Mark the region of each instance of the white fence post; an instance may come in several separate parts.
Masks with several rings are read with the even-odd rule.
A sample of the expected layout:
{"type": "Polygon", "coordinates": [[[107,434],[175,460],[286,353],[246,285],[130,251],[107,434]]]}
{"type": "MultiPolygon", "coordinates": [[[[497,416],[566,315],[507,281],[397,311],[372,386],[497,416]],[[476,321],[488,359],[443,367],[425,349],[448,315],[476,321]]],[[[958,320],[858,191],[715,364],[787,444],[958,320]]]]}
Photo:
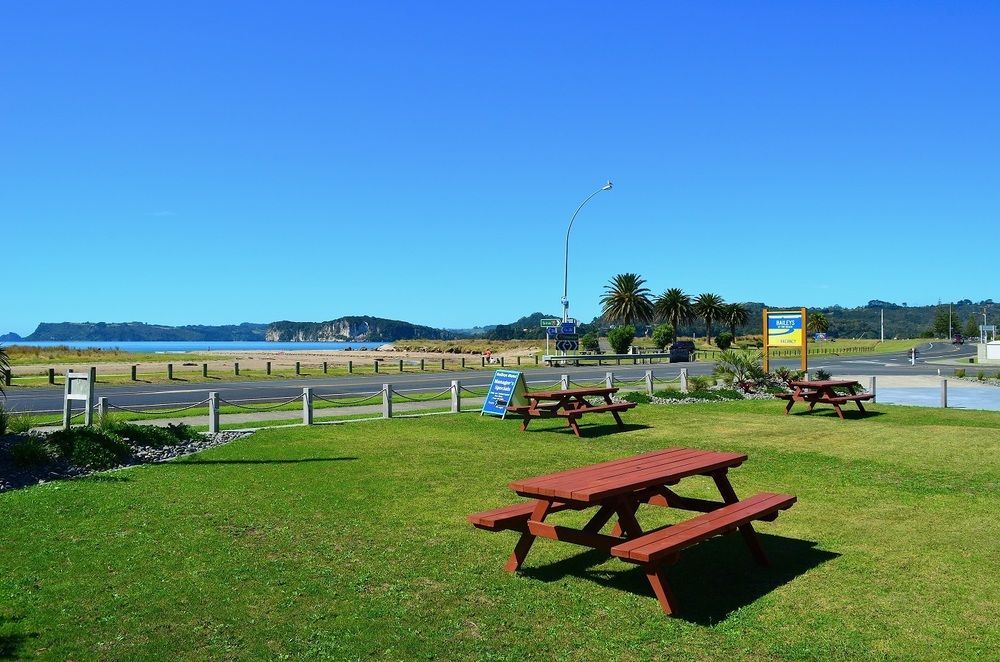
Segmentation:
{"type": "Polygon", "coordinates": [[[302,396],[303,404],[303,424],[308,426],[313,424],[313,406],[312,387],[304,387],[302,396]]]}
{"type": "Polygon", "coordinates": [[[872,396],[871,402],[875,404],[877,399],[876,394],[876,377],[871,375],[869,382],[869,391],[872,396]]]}
{"type": "Polygon", "coordinates": [[[382,384],[383,392],[383,406],[382,410],[383,418],[392,418],[392,388],[391,384],[382,384]]]}
{"type": "Polygon", "coordinates": [[[219,392],[209,392],[209,432],[214,434],[219,432],[219,408],[220,410],[219,396],[219,392]]]}
{"type": "Polygon", "coordinates": [[[569,376],[564,374],[561,377],[560,381],[562,390],[567,390],[569,387],[569,376]]]}
{"type": "Polygon", "coordinates": [[[948,408],[947,400],[948,402],[947,379],[941,379],[941,408],[948,408]]]}
{"type": "Polygon", "coordinates": [[[688,392],[688,373],[687,368],[680,368],[680,390],[685,393],[688,392]]]}
{"type": "Polygon", "coordinates": [[[460,380],[451,380],[451,413],[459,413],[461,410],[461,387],[460,380]]]}
{"type": "Polygon", "coordinates": [[[613,372],[607,372],[605,380],[607,388],[614,388],[614,382],[615,380],[613,372]]]}
{"type": "Polygon", "coordinates": [[[98,418],[99,422],[103,422],[106,418],[108,413],[108,402],[107,397],[98,397],[98,418]]]}

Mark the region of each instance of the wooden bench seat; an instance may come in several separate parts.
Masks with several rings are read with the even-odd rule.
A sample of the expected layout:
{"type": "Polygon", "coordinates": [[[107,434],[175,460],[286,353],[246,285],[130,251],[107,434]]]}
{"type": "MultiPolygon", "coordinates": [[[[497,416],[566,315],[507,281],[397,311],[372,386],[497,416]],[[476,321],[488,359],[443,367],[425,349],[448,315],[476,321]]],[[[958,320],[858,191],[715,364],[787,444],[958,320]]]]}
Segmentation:
{"type": "Polygon", "coordinates": [[[782,494],[762,493],[749,498],[717,509],[677,524],[651,532],[612,547],[611,554],[626,561],[645,564],[655,564],[669,558],[686,548],[708,539],[737,529],[759,519],[771,519],[781,510],[788,509],[796,500],[795,496],[782,494]]]}
{"type": "Polygon", "coordinates": [[[873,394],[856,394],[854,395],[845,395],[827,399],[822,401],[824,402],[842,404],[853,401],[856,402],[869,400],[875,397],[873,394]]]}
{"type": "MultiPolygon", "coordinates": [[[[536,505],[536,501],[529,501],[473,514],[467,516],[468,521],[477,528],[490,531],[500,531],[504,530],[527,531],[527,523],[536,505]]],[[[550,512],[566,509],[570,507],[563,503],[553,502],[550,512]]]]}
{"type": "Polygon", "coordinates": [[[623,411],[635,407],[637,403],[629,402],[619,403],[597,405],[579,409],[566,409],[558,411],[555,415],[566,417],[576,417],[588,413],[612,412],[623,411]]]}

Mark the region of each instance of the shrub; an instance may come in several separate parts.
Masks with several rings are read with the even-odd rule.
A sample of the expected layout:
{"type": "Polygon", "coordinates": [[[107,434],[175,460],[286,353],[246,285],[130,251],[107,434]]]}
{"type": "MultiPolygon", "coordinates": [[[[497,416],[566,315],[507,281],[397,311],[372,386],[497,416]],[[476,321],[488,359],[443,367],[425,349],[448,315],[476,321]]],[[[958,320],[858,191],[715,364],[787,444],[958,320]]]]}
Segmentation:
{"type": "Polygon", "coordinates": [[[608,340],[616,354],[624,354],[632,343],[635,337],[635,328],[631,325],[626,325],[612,329],[608,333],[608,340]]]}
{"type": "Polygon", "coordinates": [[[129,448],[117,434],[97,427],[79,427],[55,432],[48,437],[46,441],[57,453],[62,458],[75,465],[96,469],[107,469],[118,465],[129,456],[129,448]]]}
{"type": "Polygon", "coordinates": [[[28,437],[14,444],[10,449],[10,457],[14,463],[23,466],[29,466],[42,465],[48,463],[51,459],[44,443],[39,439],[35,437],[28,437]]]}
{"type": "Polygon", "coordinates": [[[8,411],[6,425],[8,432],[16,434],[22,434],[27,432],[39,424],[39,419],[29,413],[9,412],[8,411]]]}
{"type": "Polygon", "coordinates": [[[688,377],[689,392],[706,391],[712,384],[712,379],[707,376],[698,375],[688,377]]]}
{"type": "Polygon", "coordinates": [[[766,381],[767,376],[760,364],[763,355],[759,352],[752,354],[730,350],[723,350],[718,356],[718,366],[732,374],[736,385],[744,391],[749,391],[757,384],[766,381]]]}
{"type": "Polygon", "coordinates": [[[960,369],[956,369],[955,371],[955,375],[956,377],[961,379],[966,377],[966,369],[962,368],[960,369]]]}
{"type": "Polygon", "coordinates": [[[598,352],[600,348],[599,341],[599,335],[595,332],[589,332],[581,337],[580,343],[584,350],[590,352],[598,352]]]}
{"type": "Polygon", "coordinates": [[[724,332],[715,337],[715,343],[720,350],[727,350],[732,346],[734,338],[732,334],[728,332],[724,332]]]}
{"type": "Polygon", "coordinates": [[[633,391],[625,393],[620,397],[624,400],[640,404],[647,404],[651,402],[651,398],[647,394],[640,392],[633,391]]]}
{"type": "Polygon", "coordinates": [[[739,391],[732,389],[719,389],[712,391],[719,399],[726,400],[740,400],[744,399],[743,395],[739,391]]]}
{"type": "Polygon", "coordinates": [[[822,381],[831,379],[831,374],[827,371],[823,369],[818,369],[813,373],[813,378],[818,381],[822,381]]]}
{"type": "Polygon", "coordinates": [[[985,372],[980,370],[981,371],[978,371],[976,376],[977,380],[982,381],[986,380],[985,379],[985,372]]]}
{"type": "Polygon", "coordinates": [[[7,427],[9,415],[6,411],[2,404],[0,404],[0,436],[6,434],[7,427]]]}
{"type": "Polygon", "coordinates": [[[655,327],[652,334],[652,338],[656,347],[660,350],[663,351],[672,340],[674,331],[673,327],[669,324],[664,323],[655,327]]]}
{"type": "Polygon", "coordinates": [[[688,394],[676,389],[665,389],[654,392],[654,396],[666,399],[682,399],[688,397],[688,394]]]}

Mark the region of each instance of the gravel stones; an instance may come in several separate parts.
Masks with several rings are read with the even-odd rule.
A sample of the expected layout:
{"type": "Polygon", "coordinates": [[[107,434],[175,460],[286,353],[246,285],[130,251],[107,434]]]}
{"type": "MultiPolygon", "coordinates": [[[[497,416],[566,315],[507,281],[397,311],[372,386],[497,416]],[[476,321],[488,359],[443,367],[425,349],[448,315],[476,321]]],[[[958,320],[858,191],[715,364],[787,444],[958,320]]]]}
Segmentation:
{"type": "MultiPolygon", "coordinates": [[[[0,492],[62,479],[73,478],[99,473],[84,467],[78,467],[61,460],[54,460],[42,466],[20,466],[11,460],[9,450],[14,444],[30,436],[45,438],[47,434],[34,431],[26,434],[9,434],[0,436],[0,492]]],[[[127,441],[131,450],[131,456],[118,468],[143,464],[162,462],[226,444],[251,434],[247,432],[221,432],[216,434],[204,434],[195,439],[163,447],[153,447],[137,445],[127,441]]]]}

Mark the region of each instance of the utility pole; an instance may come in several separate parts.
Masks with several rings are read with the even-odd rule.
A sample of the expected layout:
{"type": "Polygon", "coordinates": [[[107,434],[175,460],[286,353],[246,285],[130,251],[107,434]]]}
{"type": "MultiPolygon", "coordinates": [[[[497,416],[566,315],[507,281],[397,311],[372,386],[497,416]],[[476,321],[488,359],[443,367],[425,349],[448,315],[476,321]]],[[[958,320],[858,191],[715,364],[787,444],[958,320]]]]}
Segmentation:
{"type": "Polygon", "coordinates": [[[952,303],[949,303],[949,338],[954,338],[952,322],[952,303]]]}
{"type": "Polygon", "coordinates": [[[880,342],[885,342],[884,331],[884,307],[880,311],[880,342]]]}

